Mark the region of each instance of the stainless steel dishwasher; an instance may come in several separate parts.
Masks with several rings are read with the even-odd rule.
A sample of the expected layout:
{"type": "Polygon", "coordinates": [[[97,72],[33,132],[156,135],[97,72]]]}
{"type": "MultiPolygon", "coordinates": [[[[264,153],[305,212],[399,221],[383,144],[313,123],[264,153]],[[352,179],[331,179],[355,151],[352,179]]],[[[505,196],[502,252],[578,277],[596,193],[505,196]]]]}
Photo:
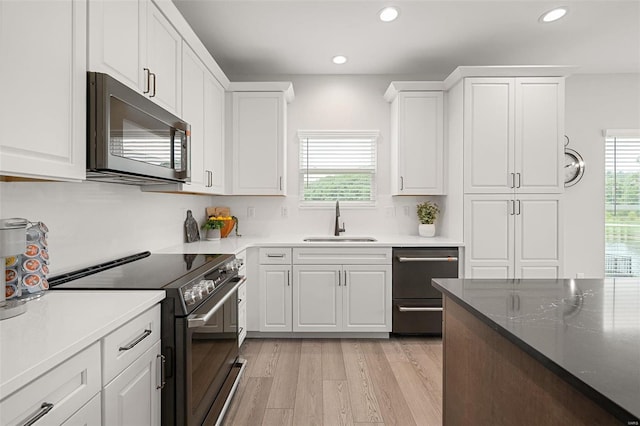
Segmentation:
{"type": "Polygon", "coordinates": [[[458,278],[458,248],[393,248],[393,299],[392,332],[398,334],[442,335],[442,294],[431,285],[432,278],[458,278]]]}

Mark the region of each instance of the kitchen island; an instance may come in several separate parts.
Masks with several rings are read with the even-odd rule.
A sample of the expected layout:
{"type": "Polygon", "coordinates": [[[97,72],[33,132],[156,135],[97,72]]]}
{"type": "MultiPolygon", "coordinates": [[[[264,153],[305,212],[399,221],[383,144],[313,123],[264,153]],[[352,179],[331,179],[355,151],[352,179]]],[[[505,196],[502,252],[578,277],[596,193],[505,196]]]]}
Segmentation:
{"type": "Polygon", "coordinates": [[[443,350],[444,354],[443,424],[546,424],[614,424],[637,425],[640,417],[640,289],[639,280],[621,279],[614,280],[580,279],[539,280],[531,279],[509,280],[434,279],[433,283],[444,295],[443,350]]]}

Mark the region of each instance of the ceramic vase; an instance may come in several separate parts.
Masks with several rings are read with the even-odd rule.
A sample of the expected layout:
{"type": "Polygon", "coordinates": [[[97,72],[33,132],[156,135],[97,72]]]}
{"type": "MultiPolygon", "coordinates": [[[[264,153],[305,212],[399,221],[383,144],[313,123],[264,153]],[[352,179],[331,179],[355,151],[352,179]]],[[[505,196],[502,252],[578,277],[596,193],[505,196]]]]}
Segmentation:
{"type": "Polygon", "coordinates": [[[436,229],[435,228],[435,224],[419,224],[418,230],[418,234],[423,237],[434,237],[436,229]]]}
{"type": "Polygon", "coordinates": [[[219,240],[220,240],[221,236],[221,232],[220,229],[208,229],[206,235],[206,240],[212,241],[219,240]]]}

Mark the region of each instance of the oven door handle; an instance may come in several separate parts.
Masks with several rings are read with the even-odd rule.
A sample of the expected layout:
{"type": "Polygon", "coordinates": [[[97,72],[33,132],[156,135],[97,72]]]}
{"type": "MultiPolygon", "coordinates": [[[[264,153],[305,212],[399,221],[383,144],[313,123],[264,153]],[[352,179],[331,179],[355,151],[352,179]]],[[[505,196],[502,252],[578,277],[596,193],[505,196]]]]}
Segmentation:
{"type": "Polygon", "coordinates": [[[442,312],[444,308],[440,307],[424,307],[416,306],[418,307],[399,306],[398,308],[400,312],[442,312]]]}
{"type": "Polygon", "coordinates": [[[459,258],[454,256],[440,257],[404,257],[398,256],[397,258],[399,262],[403,263],[408,262],[457,262],[459,258]]]}
{"type": "Polygon", "coordinates": [[[231,296],[246,280],[246,276],[242,276],[238,281],[228,293],[205,314],[195,314],[187,318],[187,328],[195,328],[204,326],[211,318],[215,313],[231,296]]]}

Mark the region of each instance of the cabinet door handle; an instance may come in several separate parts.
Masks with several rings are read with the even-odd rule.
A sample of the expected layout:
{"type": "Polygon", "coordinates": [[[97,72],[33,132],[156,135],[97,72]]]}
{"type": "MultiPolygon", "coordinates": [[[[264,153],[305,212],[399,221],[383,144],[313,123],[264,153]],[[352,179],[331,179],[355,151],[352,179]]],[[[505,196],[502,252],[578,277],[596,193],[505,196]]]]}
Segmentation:
{"type": "Polygon", "coordinates": [[[239,327],[238,334],[238,335],[242,334],[242,333],[244,329],[243,327],[239,327]]]}
{"type": "Polygon", "coordinates": [[[514,200],[510,200],[510,211],[509,215],[515,215],[515,202],[514,200]]]}
{"type": "Polygon", "coordinates": [[[517,210],[517,215],[520,215],[521,213],[521,200],[517,200],[518,209],[517,210]]]}
{"type": "Polygon", "coordinates": [[[400,180],[401,184],[400,189],[402,192],[404,189],[404,180],[403,176],[400,176],[400,180]]]}
{"type": "Polygon", "coordinates": [[[145,73],[145,89],[143,92],[143,94],[148,94],[150,91],[150,70],[147,68],[143,68],[143,72],[145,73]]]}
{"type": "Polygon", "coordinates": [[[344,274],[344,285],[346,288],[347,284],[347,272],[345,269],[344,274]]]}
{"type": "Polygon", "coordinates": [[[511,182],[510,188],[515,188],[516,184],[516,180],[515,173],[512,172],[511,174],[510,172],[511,182]]]}
{"type": "Polygon", "coordinates": [[[283,178],[281,175],[279,178],[279,190],[282,191],[283,189],[283,178]]]}
{"type": "Polygon", "coordinates": [[[242,301],[242,300],[240,297],[237,302],[238,306],[242,301]]]}
{"type": "Polygon", "coordinates": [[[442,312],[444,308],[440,307],[423,307],[415,306],[417,307],[411,306],[412,307],[404,306],[399,306],[398,308],[400,312],[442,312]]]}
{"type": "Polygon", "coordinates": [[[149,97],[155,97],[156,95],[156,80],[157,78],[155,73],[151,73],[150,71],[149,75],[153,77],[153,86],[152,84],[153,89],[152,94],[149,95],[149,97]]]}
{"type": "Polygon", "coordinates": [[[43,402],[38,411],[34,413],[27,419],[22,422],[17,423],[25,426],[30,426],[34,424],[52,410],[54,406],[54,404],[46,402],[43,402]]]}
{"type": "Polygon", "coordinates": [[[160,384],[156,386],[156,389],[163,389],[166,383],[166,372],[165,367],[166,363],[166,359],[164,355],[158,354],[156,358],[160,358],[159,368],[160,372],[160,377],[159,382],[160,384]]]}
{"type": "Polygon", "coordinates": [[[521,186],[521,173],[517,172],[519,173],[516,173],[517,177],[517,184],[516,188],[520,188],[521,186]]]}
{"type": "Polygon", "coordinates": [[[341,286],[341,282],[342,278],[341,273],[342,272],[338,271],[338,286],[341,286]]]}
{"type": "Polygon", "coordinates": [[[145,329],[143,333],[137,338],[133,341],[127,345],[119,348],[119,351],[126,351],[131,349],[136,346],[136,345],[142,341],[152,333],[152,330],[146,329],[145,329]]]}
{"type": "Polygon", "coordinates": [[[270,258],[284,258],[285,256],[285,254],[267,254],[267,257],[270,258]]]}
{"type": "Polygon", "coordinates": [[[290,272],[291,271],[287,270],[287,286],[290,286],[290,272]]]}

